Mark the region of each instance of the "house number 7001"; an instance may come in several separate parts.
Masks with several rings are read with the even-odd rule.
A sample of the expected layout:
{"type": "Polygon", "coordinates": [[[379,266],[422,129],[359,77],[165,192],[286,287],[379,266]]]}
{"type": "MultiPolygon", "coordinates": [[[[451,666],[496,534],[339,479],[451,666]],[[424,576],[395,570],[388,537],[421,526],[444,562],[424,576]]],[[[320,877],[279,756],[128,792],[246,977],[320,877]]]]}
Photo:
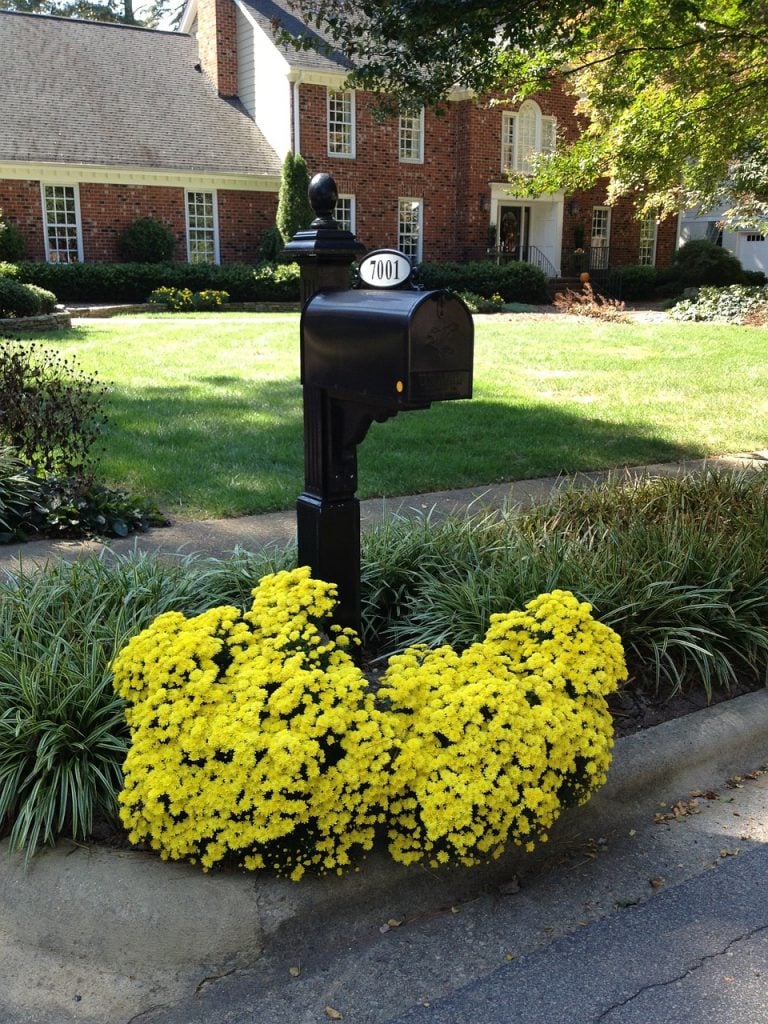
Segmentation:
{"type": "Polygon", "coordinates": [[[410,278],[412,271],[412,266],[408,258],[401,252],[394,250],[375,250],[366,255],[359,265],[358,271],[361,281],[368,286],[382,288],[395,287],[403,284],[410,278]]]}

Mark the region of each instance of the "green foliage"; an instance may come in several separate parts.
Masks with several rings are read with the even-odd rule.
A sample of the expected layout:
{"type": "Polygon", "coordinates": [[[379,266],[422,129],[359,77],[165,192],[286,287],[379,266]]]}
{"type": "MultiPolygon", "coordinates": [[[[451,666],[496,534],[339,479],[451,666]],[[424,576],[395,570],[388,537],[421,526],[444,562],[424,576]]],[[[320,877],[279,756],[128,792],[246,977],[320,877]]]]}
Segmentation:
{"type": "Polygon", "coordinates": [[[208,290],[227,291],[232,302],[297,302],[299,297],[299,272],[297,266],[262,263],[255,266],[240,264],[217,265],[200,263],[196,264],[173,263],[169,264],[116,264],[98,263],[56,264],[32,262],[23,262],[18,265],[19,280],[39,285],[53,292],[64,302],[121,303],[143,303],[154,290],[160,288],[188,289],[194,293],[208,290]]]}
{"type": "Polygon", "coordinates": [[[680,284],[681,289],[706,285],[726,285],[743,283],[744,272],[739,260],[724,248],[704,239],[695,239],[687,242],[677,250],[673,259],[672,268],[680,284]]]}
{"type": "Polygon", "coordinates": [[[284,247],[283,238],[280,230],[276,227],[272,227],[263,232],[260,239],[260,255],[262,260],[273,263],[277,262],[284,247]]]}
{"type": "Polygon", "coordinates": [[[5,220],[2,210],[0,208],[0,262],[5,261],[14,262],[23,258],[25,249],[24,239],[16,225],[5,220]]]}
{"type": "Polygon", "coordinates": [[[118,248],[122,259],[126,262],[131,262],[152,264],[168,262],[173,258],[175,247],[175,237],[169,226],[151,217],[135,219],[122,233],[118,240],[118,248]]]}
{"type": "Polygon", "coordinates": [[[93,448],[106,422],[103,406],[107,388],[93,376],[81,372],[74,359],[64,357],[55,351],[35,343],[1,339],[0,344],[0,407],[3,411],[0,433],[3,442],[16,448],[20,456],[38,474],[87,480],[92,476],[95,456],[93,448]]]}
{"type": "Polygon", "coordinates": [[[18,278],[18,268],[15,263],[0,261],[0,278],[18,278]]]}
{"type": "Polygon", "coordinates": [[[23,283],[17,279],[16,267],[12,264],[1,264],[0,269],[0,318],[9,318],[32,317],[53,312],[56,304],[56,296],[51,292],[36,285],[23,283]],[[12,269],[5,272],[3,267],[12,269]]]}
{"type": "Polygon", "coordinates": [[[502,311],[504,307],[504,299],[498,294],[493,295],[489,298],[471,292],[465,291],[459,293],[459,297],[464,301],[471,313],[494,313],[502,311]]]}
{"type": "Polygon", "coordinates": [[[133,24],[142,24],[143,20],[134,15],[133,0],[0,0],[0,10],[4,9],[30,13],[97,21],[133,24]]]}
{"type": "Polygon", "coordinates": [[[755,324],[768,322],[768,286],[761,287],[742,285],[733,285],[725,288],[701,287],[695,299],[685,299],[676,304],[670,311],[669,315],[675,320],[755,324]]]}
{"type": "Polygon", "coordinates": [[[636,265],[616,268],[615,272],[620,279],[621,296],[623,300],[649,300],[655,297],[659,277],[657,267],[648,265],[636,265]]]}
{"type": "Polygon", "coordinates": [[[536,267],[522,262],[510,262],[503,265],[488,261],[462,263],[447,262],[421,263],[416,269],[415,280],[425,288],[448,288],[457,292],[471,292],[488,299],[497,294],[506,302],[547,303],[547,279],[543,272],[536,267]]]}
{"type": "Polygon", "coordinates": [[[288,152],[283,163],[276,219],[276,225],[284,242],[287,243],[297,231],[308,227],[314,216],[308,197],[309,175],[306,162],[302,156],[288,152]]]}
{"type": "Polygon", "coordinates": [[[375,635],[385,653],[413,643],[469,645],[485,632],[492,614],[521,605],[540,592],[562,586],[593,604],[596,616],[621,635],[636,688],[666,697],[686,688],[703,688],[705,692],[727,691],[738,679],[759,687],[768,681],[768,474],[720,475],[709,474],[651,481],[617,482],[597,488],[566,491],[529,513],[416,523],[393,520],[363,538],[363,566],[366,643],[375,635]]]}
{"type": "MultiPolygon", "coordinates": [[[[392,519],[363,536],[363,594],[366,647],[382,655],[420,641],[434,647],[448,642],[460,653],[485,635],[492,614],[520,608],[539,593],[565,586],[594,606],[594,616],[620,634],[630,663],[632,691],[665,697],[676,689],[722,691],[738,680],[758,686],[768,683],[768,474],[719,475],[708,474],[634,483],[620,480],[599,488],[567,490],[533,512],[436,521],[392,519]]],[[[96,809],[113,816],[127,736],[120,702],[111,694],[109,665],[120,649],[158,616],[171,611],[194,617],[217,605],[246,606],[256,578],[295,566],[295,549],[249,554],[239,551],[225,561],[189,556],[173,563],[142,555],[62,563],[0,579],[0,833],[14,830],[14,843],[29,849],[52,834],[83,836],[96,809]],[[14,733],[17,720],[27,744],[14,733]],[[45,756],[56,749],[60,761],[45,756]]],[[[441,683],[434,676],[424,679],[425,687],[441,683]]]]}
{"type": "Polygon", "coordinates": [[[209,289],[194,293],[187,289],[181,289],[164,287],[155,290],[150,294],[148,302],[173,312],[212,311],[220,308],[229,301],[228,292],[209,289]]]}
{"type": "Polygon", "coordinates": [[[13,538],[16,523],[29,515],[36,507],[36,503],[40,493],[40,483],[30,475],[28,468],[18,456],[15,449],[6,445],[0,445],[0,544],[13,538]]]}

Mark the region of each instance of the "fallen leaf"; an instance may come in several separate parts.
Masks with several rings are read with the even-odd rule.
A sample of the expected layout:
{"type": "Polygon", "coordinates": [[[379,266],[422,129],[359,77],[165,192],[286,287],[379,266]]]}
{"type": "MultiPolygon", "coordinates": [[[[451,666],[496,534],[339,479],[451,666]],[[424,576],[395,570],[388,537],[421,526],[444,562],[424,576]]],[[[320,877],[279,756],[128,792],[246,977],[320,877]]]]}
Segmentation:
{"type": "Polygon", "coordinates": [[[294,977],[299,977],[301,970],[299,966],[294,965],[289,968],[289,972],[290,976],[294,977]]]}
{"type": "Polygon", "coordinates": [[[332,1020],[338,1021],[343,1019],[343,1015],[336,1009],[330,1006],[325,1006],[325,1013],[328,1018],[332,1020]]]}
{"type": "Polygon", "coordinates": [[[726,858],[732,856],[737,856],[739,852],[738,850],[733,850],[726,848],[720,849],[720,858],[726,858]]]}
{"type": "Polygon", "coordinates": [[[517,877],[514,877],[500,884],[498,888],[501,895],[510,895],[518,893],[520,890],[520,885],[517,877]]]}
{"type": "Polygon", "coordinates": [[[630,837],[634,837],[637,833],[635,829],[631,829],[628,834],[629,834],[630,837]]]}
{"type": "Polygon", "coordinates": [[[511,953],[509,953],[505,955],[505,960],[509,962],[513,961],[516,957],[516,955],[511,953]]]}
{"type": "Polygon", "coordinates": [[[661,888],[665,883],[664,878],[660,877],[656,877],[649,880],[649,884],[654,888],[661,888]]]}
{"type": "Polygon", "coordinates": [[[391,918],[386,922],[390,928],[397,928],[401,926],[404,922],[404,918],[400,919],[391,918]]]}
{"type": "Polygon", "coordinates": [[[460,908],[456,906],[452,906],[451,909],[451,913],[456,914],[460,913],[460,908]]]}

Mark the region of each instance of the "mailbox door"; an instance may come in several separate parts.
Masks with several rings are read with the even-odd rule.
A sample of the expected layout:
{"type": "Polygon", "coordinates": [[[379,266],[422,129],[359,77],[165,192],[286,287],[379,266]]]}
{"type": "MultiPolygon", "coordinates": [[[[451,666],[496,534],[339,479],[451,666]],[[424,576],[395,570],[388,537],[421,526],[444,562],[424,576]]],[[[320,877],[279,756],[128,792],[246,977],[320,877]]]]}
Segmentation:
{"type": "Polygon", "coordinates": [[[426,298],[414,311],[410,328],[410,360],[408,380],[408,400],[414,402],[426,402],[470,398],[472,394],[473,344],[474,330],[472,317],[463,301],[444,291],[426,292],[426,298]]]}

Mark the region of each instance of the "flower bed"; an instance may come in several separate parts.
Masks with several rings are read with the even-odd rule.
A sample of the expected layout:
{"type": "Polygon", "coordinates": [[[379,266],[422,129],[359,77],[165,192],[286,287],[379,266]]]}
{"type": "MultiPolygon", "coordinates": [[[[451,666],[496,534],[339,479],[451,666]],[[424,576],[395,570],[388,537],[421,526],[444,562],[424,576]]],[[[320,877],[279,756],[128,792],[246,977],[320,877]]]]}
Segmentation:
{"type": "Polygon", "coordinates": [[[337,599],[334,585],[311,579],[307,568],[265,576],[256,587],[250,611],[221,606],[189,619],[179,612],[166,612],[125,646],[114,661],[115,687],[126,700],[130,740],[120,814],[133,842],[146,841],[165,858],[192,860],[207,869],[226,860],[249,869],[271,868],[298,880],[306,870],[343,872],[385,832],[392,856],[400,862],[475,864],[500,855],[509,840],[531,850],[565,806],[583,802],[606,779],[614,733],[606,698],[627,675],[620,641],[614,631],[592,619],[590,607],[563,590],[539,596],[520,611],[494,616],[484,639],[459,653],[449,648],[413,647],[392,658],[375,691],[352,656],[358,638],[330,622],[337,599]]]}

